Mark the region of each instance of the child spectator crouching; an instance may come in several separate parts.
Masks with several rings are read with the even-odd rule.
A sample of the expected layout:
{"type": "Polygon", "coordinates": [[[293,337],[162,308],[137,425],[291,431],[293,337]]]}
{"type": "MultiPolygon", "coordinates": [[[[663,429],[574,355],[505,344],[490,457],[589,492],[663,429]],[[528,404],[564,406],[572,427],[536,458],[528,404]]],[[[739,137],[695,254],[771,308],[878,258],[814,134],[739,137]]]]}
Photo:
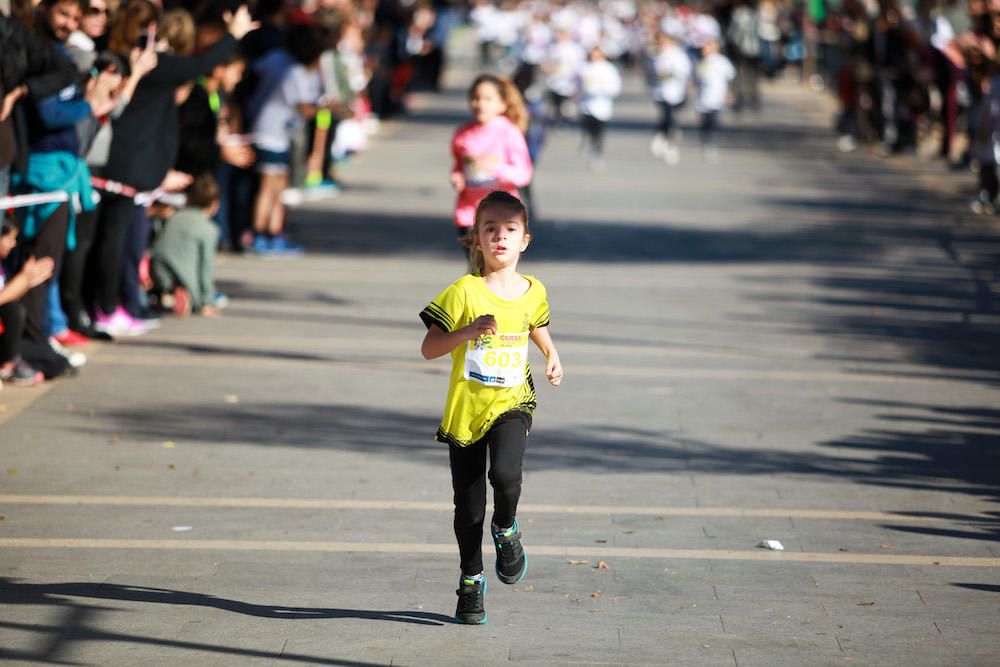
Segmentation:
{"type": "Polygon", "coordinates": [[[175,314],[183,317],[195,311],[210,317],[218,314],[214,277],[214,258],[219,237],[219,229],[212,219],[219,206],[219,188],[214,178],[207,173],[196,178],[186,192],[186,206],[171,215],[151,247],[151,275],[155,291],[161,295],[161,303],[167,304],[166,294],[172,296],[172,307],[175,314]]]}
{"type": "MultiPolygon", "coordinates": [[[[37,258],[30,256],[24,260],[21,270],[8,279],[2,264],[0,264],[0,388],[5,383],[13,385],[30,386],[43,382],[43,374],[27,363],[22,357],[22,335],[24,330],[26,314],[24,305],[19,300],[31,289],[43,283],[53,274],[54,262],[51,257],[37,258]]],[[[0,225],[0,262],[6,260],[17,244],[18,228],[9,220],[3,219],[0,225]]],[[[28,345],[42,346],[26,341],[28,345]]],[[[67,364],[61,371],[69,370],[67,364]]],[[[50,356],[61,359],[50,353],[50,356]]]]}

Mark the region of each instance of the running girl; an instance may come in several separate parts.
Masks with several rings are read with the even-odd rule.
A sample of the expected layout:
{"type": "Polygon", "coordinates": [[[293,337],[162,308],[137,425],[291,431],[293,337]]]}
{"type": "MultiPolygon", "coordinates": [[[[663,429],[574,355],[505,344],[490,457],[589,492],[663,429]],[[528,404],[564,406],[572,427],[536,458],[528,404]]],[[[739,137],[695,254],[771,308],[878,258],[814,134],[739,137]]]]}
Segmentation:
{"type": "Polygon", "coordinates": [[[528,121],[523,98],[513,83],[505,78],[486,74],[478,77],[469,89],[469,100],[473,121],[459,128],[452,139],[452,152],[455,160],[451,175],[451,184],[458,193],[454,215],[459,241],[465,245],[470,244],[476,208],[480,200],[493,190],[500,190],[516,196],[518,187],[528,186],[532,178],[533,169],[524,135],[528,121]]]}
{"type": "Polygon", "coordinates": [[[481,542],[486,510],[487,457],[490,462],[488,478],[495,492],[491,531],[497,555],[496,574],[503,583],[512,584],[522,579],[528,567],[515,514],[522,483],[522,459],[537,400],[527,360],[529,338],[546,357],[545,372],[552,386],[559,386],[563,375],[560,359],[548,331],[549,309],[544,286],[536,278],[516,273],[517,261],[530,242],[526,209],[519,199],[504,191],[493,191],[481,201],[475,212],[470,255],[470,274],[459,279],[441,293],[419,314],[428,330],[420,350],[426,360],[452,354],[452,368],[444,415],[435,439],[448,444],[455,505],[454,528],[460,552],[461,568],[456,619],[465,624],[481,624],[487,621],[483,600],[486,589],[481,542]]]}

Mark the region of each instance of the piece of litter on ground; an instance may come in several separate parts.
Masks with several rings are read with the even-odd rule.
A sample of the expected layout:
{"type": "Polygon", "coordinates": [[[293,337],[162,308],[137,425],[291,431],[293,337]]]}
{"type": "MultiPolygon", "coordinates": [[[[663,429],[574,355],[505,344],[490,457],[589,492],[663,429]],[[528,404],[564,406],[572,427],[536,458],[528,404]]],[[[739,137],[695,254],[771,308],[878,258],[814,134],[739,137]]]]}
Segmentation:
{"type": "Polygon", "coordinates": [[[590,595],[593,598],[598,599],[603,597],[601,591],[596,591],[590,595]]]}
{"type": "Polygon", "coordinates": [[[591,613],[596,613],[601,611],[601,609],[595,607],[590,610],[591,613]]]}
{"type": "Polygon", "coordinates": [[[568,563],[572,565],[584,565],[589,564],[590,561],[586,560],[569,560],[568,563]]]}
{"type": "Polygon", "coordinates": [[[224,397],[224,402],[227,404],[239,404],[239,397],[233,394],[229,394],[224,397]]]}
{"type": "Polygon", "coordinates": [[[189,526],[173,526],[172,529],[175,532],[185,532],[193,530],[193,527],[189,526]]]}
{"type": "Polygon", "coordinates": [[[863,606],[868,607],[875,606],[876,603],[873,601],[863,601],[865,602],[860,602],[859,601],[858,606],[863,606]]]}
{"type": "Polygon", "coordinates": [[[18,475],[20,471],[16,468],[10,467],[12,468],[7,468],[6,471],[9,475],[18,475]]]}
{"type": "Polygon", "coordinates": [[[162,444],[163,449],[164,448],[175,448],[176,445],[174,441],[170,440],[166,441],[162,444]]]}
{"type": "Polygon", "coordinates": [[[610,566],[605,562],[603,561],[599,561],[599,562],[595,567],[595,569],[609,569],[610,566]]]}
{"type": "Polygon", "coordinates": [[[785,549],[780,541],[776,540],[765,539],[756,544],[757,547],[771,550],[780,551],[785,549]]]}

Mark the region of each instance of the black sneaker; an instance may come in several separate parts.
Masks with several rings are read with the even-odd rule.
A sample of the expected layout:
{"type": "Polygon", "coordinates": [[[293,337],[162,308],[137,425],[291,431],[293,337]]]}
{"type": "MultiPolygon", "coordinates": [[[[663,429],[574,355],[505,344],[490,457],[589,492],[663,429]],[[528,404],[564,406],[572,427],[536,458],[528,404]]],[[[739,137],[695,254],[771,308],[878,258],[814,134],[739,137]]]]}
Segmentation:
{"type": "Polygon", "coordinates": [[[38,371],[18,357],[9,368],[5,370],[0,370],[0,381],[16,386],[33,386],[44,382],[44,376],[42,372],[38,371]]]}
{"type": "Polygon", "coordinates": [[[497,555],[496,566],[496,572],[499,579],[505,584],[514,584],[523,578],[527,569],[527,559],[521,543],[521,534],[518,529],[516,519],[511,527],[502,531],[491,530],[497,555]]]}
{"type": "Polygon", "coordinates": [[[463,576],[460,580],[460,586],[457,590],[458,600],[455,617],[458,622],[466,624],[483,624],[487,622],[487,617],[484,607],[484,598],[486,590],[486,582],[485,577],[477,580],[472,578],[463,576]]]}

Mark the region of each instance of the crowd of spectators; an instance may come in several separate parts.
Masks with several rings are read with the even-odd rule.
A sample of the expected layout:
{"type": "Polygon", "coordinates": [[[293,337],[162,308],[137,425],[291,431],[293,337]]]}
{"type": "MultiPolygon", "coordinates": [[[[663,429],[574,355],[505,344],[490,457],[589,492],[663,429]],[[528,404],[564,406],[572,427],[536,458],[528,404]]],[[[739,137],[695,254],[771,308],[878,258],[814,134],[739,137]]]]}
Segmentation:
{"type": "Polygon", "coordinates": [[[898,154],[930,145],[952,167],[975,167],[980,181],[974,209],[986,213],[998,207],[1000,137],[1000,6],[992,0],[718,0],[690,3],[641,0],[255,0],[250,8],[237,0],[0,0],[0,194],[5,210],[0,245],[0,381],[20,385],[69,374],[87,361],[80,349],[91,339],[140,335],[160,325],[160,313],[216,315],[227,300],[215,291],[211,257],[217,249],[265,255],[295,255],[302,252],[285,231],[285,205],[311,197],[337,194],[336,164],[363,147],[381,120],[405,111],[409,91],[438,89],[446,59],[445,41],[455,24],[469,22],[479,39],[481,66],[509,75],[523,94],[529,115],[526,139],[532,161],[538,161],[547,125],[579,120],[593,169],[602,169],[603,134],[625,69],[642,72],[661,117],[651,129],[653,155],[675,165],[679,159],[675,114],[693,96],[706,158],[714,158],[713,138],[721,110],[760,112],[760,79],[788,74],[839,95],[838,146],[847,152],[867,143],[898,154]]]}
{"type": "MultiPolygon", "coordinates": [[[[758,26],[761,71],[769,74],[767,36],[779,34],[771,29],[774,5],[779,8],[777,25],[786,43],[782,53],[795,59],[800,74],[813,88],[833,91],[841,107],[836,124],[839,150],[849,152],[865,146],[876,148],[881,154],[907,154],[941,162],[944,169],[973,171],[979,180],[972,208],[977,214],[997,211],[1000,186],[996,172],[1000,149],[1000,61],[997,48],[1000,43],[1000,4],[994,0],[811,0],[790,4],[783,0],[776,5],[758,2],[746,24],[758,26]]],[[[737,0],[716,12],[723,22],[736,19],[736,11],[753,5],[737,0]]]]}
{"type": "Polygon", "coordinates": [[[285,204],[309,197],[336,195],[336,163],[363,148],[381,120],[404,110],[409,90],[437,88],[444,65],[444,42],[456,14],[446,2],[398,2],[394,0],[258,0],[249,7],[236,0],[3,0],[0,7],[0,198],[3,221],[0,252],[0,384],[25,385],[72,374],[87,362],[83,349],[91,339],[141,335],[161,325],[162,313],[216,315],[228,300],[214,289],[213,258],[219,249],[263,255],[294,255],[302,253],[285,232],[285,204]]]}

